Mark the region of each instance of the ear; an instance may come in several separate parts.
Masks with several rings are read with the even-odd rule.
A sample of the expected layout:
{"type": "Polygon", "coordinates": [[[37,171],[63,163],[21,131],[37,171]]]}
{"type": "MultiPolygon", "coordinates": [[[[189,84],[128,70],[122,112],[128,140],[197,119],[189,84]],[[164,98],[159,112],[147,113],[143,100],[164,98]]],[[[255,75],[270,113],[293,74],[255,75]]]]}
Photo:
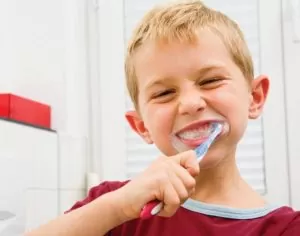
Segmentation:
{"type": "Polygon", "coordinates": [[[249,109],[249,117],[250,119],[254,119],[258,118],[261,114],[263,110],[264,105],[267,98],[268,93],[269,89],[269,80],[267,76],[262,75],[252,81],[251,92],[251,103],[249,109]]]}
{"type": "Polygon", "coordinates": [[[149,133],[147,129],[144,124],[143,120],[141,119],[139,114],[135,111],[129,111],[127,112],[126,112],[125,116],[131,128],[145,140],[148,144],[152,144],[153,142],[149,133]]]}

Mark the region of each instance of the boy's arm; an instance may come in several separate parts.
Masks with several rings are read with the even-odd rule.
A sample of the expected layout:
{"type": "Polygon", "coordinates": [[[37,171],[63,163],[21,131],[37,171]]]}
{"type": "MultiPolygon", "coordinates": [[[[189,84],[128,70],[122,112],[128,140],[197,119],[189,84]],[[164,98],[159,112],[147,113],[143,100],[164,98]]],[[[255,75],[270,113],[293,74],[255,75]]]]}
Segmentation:
{"type": "Polygon", "coordinates": [[[180,206],[180,203],[186,200],[193,191],[195,187],[196,181],[193,176],[199,175],[200,168],[194,151],[187,151],[171,157],[162,156],[156,160],[143,172],[138,177],[126,184],[126,182],[121,184],[113,183],[114,187],[109,183],[104,183],[97,187],[92,189],[87,199],[89,204],[81,206],[85,201],[76,205],[71,209],[78,208],[74,210],[29,233],[24,236],[46,236],[50,235],[69,236],[77,236],[81,235],[90,236],[95,236],[104,235],[112,229],[125,222],[139,217],[141,209],[150,201],[158,199],[164,203],[164,207],[159,214],[166,217],[172,216],[180,206]]]}
{"type": "Polygon", "coordinates": [[[128,220],[124,215],[120,215],[120,209],[118,205],[120,200],[116,191],[105,194],[84,206],[59,217],[56,219],[42,226],[37,229],[27,233],[25,236],[46,236],[50,235],[71,236],[79,236],[83,235],[90,236],[94,236],[104,235],[112,229],[128,220]]]}

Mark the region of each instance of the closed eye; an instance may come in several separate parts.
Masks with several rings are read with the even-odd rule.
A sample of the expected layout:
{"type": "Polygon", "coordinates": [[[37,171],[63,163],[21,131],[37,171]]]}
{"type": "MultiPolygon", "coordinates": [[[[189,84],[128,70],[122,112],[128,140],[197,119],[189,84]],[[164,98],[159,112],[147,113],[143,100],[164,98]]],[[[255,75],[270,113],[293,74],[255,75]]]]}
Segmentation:
{"type": "Polygon", "coordinates": [[[151,97],[156,98],[157,98],[166,96],[174,93],[176,91],[172,89],[168,89],[170,90],[165,90],[155,94],[151,97]]]}
{"type": "Polygon", "coordinates": [[[211,79],[201,80],[199,83],[199,85],[204,86],[202,85],[207,85],[218,82],[225,80],[221,78],[209,78],[211,79]]]}

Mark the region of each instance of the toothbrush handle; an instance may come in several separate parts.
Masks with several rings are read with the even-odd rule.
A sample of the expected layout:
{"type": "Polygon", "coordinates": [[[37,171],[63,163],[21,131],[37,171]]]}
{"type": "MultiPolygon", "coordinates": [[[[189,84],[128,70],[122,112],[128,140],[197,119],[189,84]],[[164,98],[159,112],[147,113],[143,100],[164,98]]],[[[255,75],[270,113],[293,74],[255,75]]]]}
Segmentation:
{"type": "Polygon", "coordinates": [[[157,200],[153,200],[153,201],[148,202],[143,208],[140,214],[140,217],[143,219],[147,219],[154,215],[158,214],[162,208],[163,207],[163,203],[157,200]]]}

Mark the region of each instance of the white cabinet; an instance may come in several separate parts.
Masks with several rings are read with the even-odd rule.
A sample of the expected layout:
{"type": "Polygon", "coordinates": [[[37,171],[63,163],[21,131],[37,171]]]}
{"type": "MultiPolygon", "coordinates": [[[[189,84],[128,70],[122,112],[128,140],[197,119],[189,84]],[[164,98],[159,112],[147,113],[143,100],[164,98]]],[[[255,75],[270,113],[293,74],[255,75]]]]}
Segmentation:
{"type": "MultiPolygon", "coordinates": [[[[29,228],[34,227],[52,218],[57,216],[58,210],[58,196],[57,192],[58,184],[58,142],[56,133],[23,125],[17,123],[0,120],[0,211],[6,211],[11,213],[16,216],[10,223],[9,230],[21,235],[20,231],[29,228]],[[38,190],[43,189],[43,191],[38,190]]],[[[4,220],[0,222],[4,225],[4,220]]],[[[9,235],[8,231],[5,235],[9,235]]]]}
{"type": "Polygon", "coordinates": [[[6,218],[10,215],[15,215],[14,220],[6,223],[11,223],[9,230],[19,230],[31,229],[37,227],[41,224],[45,223],[61,214],[67,210],[78,201],[85,197],[86,187],[85,179],[86,175],[87,149],[87,139],[83,137],[49,131],[0,119],[0,223],[0,236],[1,232],[2,217],[6,218]]]}

